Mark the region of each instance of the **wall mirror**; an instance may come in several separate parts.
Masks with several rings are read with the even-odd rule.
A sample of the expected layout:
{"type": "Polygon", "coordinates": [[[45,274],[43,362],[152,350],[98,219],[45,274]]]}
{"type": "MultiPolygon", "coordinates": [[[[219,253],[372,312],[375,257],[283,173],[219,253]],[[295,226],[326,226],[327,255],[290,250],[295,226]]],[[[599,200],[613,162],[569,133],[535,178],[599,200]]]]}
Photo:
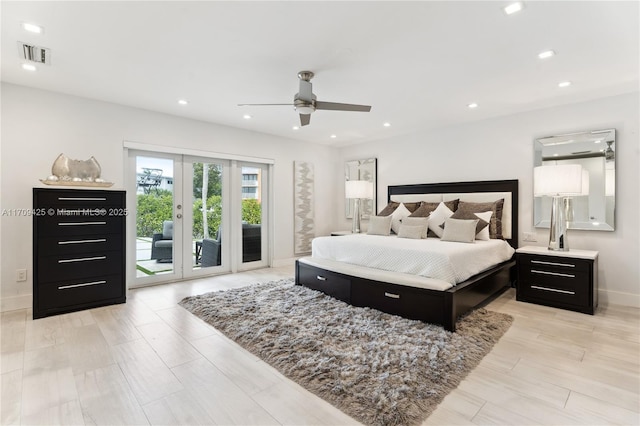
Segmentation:
{"type": "MultiPolygon", "coordinates": [[[[362,219],[368,219],[370,215],[377,215],[377,158],[369,158],[367,159],[347,161],[345,164],[345,181],[352,180],[364,180],[373,183],[373,199],[362,199],[360,211],[362,219]]],[[[346,218],[353,218],[354,204],[355,200],[345,198],[346,214],[346,218]]]]}
{"type": "MultiPolygon", "coordinates": [[[[580,164],[583,169],[583,195],[571,197],[566,205],[569,209],[568,214],[568,227],[572,229],[610,231],[615,230],[615,178],[616,146],[615,129],[608,129],[539,138],[535,140],[534,166],[564,164],[580,164]]],[[[534,197],[534,226],[540,228],[549,228],[549,223],[551,208],[551,197],[534,197]]]]}

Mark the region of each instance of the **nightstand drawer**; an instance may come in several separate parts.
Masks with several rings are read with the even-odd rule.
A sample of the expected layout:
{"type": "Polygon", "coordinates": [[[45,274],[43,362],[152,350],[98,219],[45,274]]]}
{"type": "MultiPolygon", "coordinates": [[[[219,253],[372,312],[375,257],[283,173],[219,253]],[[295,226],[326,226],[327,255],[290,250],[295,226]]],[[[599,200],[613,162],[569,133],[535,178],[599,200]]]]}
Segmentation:
{"type": "Polygon", "coordinates": [[[589,272],[592,266],[592,262],[586,260],[580,259],[565,258],[553,256],[543,256],[529,255],[521,254],[520,257],[520,262],[523,266],[538,270],[553,272],[564,274],[571,274],[577,272],[589,272]]]}
{"type": "Polygon", "coordinates": [[[571,279],[562,279],[531,276],[529,279],[525,278],[519,283],[518,290],[520,298],[531,298],[553,302],[557,302],[586,307],[590,304],[590,288],[584,284],[588,279],[588,275],[584,273],[584,277],[578,277],[571,279]]]}

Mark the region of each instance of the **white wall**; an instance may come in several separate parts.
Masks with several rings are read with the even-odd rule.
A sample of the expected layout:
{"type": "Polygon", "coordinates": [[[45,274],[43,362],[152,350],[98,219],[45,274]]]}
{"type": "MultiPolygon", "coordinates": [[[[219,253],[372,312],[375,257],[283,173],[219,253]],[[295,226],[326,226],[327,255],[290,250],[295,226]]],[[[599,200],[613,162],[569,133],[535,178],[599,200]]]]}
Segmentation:
{"type": "MultiPolygon", "coordinates": [[[[49,176],[53,160],[61,153],[75,159],[86,159],[93,155],[101,163],[103,179],[116,183],[111,189],[124,189],[123,140],[151,144],[274,159],[275,209],[274,261],[285,261],[293,257],[293,160],[311,161],[315,166],[316,234],[328,234],[332,228],[332,220],[335,216],[333,204],[321,201],[335,199],[333,192],[342,173],[342,164],[337,159],[337,149],[319,145],[300,142],[123,106],[3,83],[1,91],[2,110],[0,191],[3,209],[32,208],[32,187],[45,187],[38,180],[49,176]]],[[[23,216],[1,216],[1,240],[0,311],[31,306],[32,288],[32,218],[23,216]],[[27,282],[15,282],[15,275],[18,268],[27,268],[29,278],[27,282]]]]}
{"type": "MultiPolygon", "coordinates": [[[[611,232],[569,230],[569,243],[571,248],[599,251],[599,270],[600,302],[620,304],[640,307],[640,261],[639,192],[640,143],[638,134],[639,122],[639,92],[631,94],[606,98],[595,101],[530,112],[417,134],[413,134],[345,148],[341,150],[342,161],[373,157],[378,157],[378,211],[385,205],[388,185],[418,183],[512,179],[519,179],[520,200],[519,205],[520,245],[546,245],[548,241],[548,229],[533,229],[532,208],[533,140],[538,137],[580,131],[613,128],[617,130],[616,154],[617,160],[617,179],[616,230],[611,232]],[[538,243],[524,243],[523,232],[536,232],[538,243]]],[[[350,229],[350,222],[344,219],[344,202],[338,206],[337,229],[350,229]]],[[[344,184],[339,182],[335,193],[344,195],[344,184]]]]}

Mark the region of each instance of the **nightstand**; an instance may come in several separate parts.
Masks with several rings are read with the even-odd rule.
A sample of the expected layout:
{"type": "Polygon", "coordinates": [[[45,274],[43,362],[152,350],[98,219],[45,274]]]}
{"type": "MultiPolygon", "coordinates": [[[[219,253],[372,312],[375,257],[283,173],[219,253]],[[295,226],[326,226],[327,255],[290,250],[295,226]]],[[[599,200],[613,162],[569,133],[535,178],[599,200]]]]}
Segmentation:
{"type": "Polygon", "coordinates": [[[352,232],[350,231],[334,231],[329,235],[334,236],[341,236],[352,235],[352,232]]]}
{"type": "Polygon", "coordinates": [[[518,276],[516,300],[560,308],[589,314],[593,315],[598,304],[598,268],[597,264],[598,252],[585,250],[555,251],[549,250],[545,247],[528,246],[516,249],[516,255],[518,276]]]}

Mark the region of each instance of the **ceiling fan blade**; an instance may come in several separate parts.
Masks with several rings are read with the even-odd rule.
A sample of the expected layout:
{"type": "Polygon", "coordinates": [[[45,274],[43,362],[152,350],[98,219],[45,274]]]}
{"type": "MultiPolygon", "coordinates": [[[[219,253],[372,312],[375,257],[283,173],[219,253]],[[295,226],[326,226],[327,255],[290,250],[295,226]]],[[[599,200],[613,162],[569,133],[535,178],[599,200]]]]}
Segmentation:
{"type": "Polygon", "coordinates": [[[316,110],[334,110],[345,111],[368,112],[371,110],[371,106],[365,105],[350,104],[329,102],[317,101],[315,103],[316,110]]]}
{"type": "Polygon", "coordinates": [[[311,115],[309,114],[300,114],[299,113],[300,117],[301,126],[304,126],[309,125],[311,115]]]}
{"type": "Polygon", "coordinates": [[[285,104],[238,104],[236,105],[242,107],[245,106],[293,106],[293,104],[289,103],[285,104]]]}
{"type": "Polygon", "coordinates": [[[312,84],[310,81],[300,80],[298,99],[300,99],[308,102],[312,102],[313,98],[312,89],[312,84]]]}

